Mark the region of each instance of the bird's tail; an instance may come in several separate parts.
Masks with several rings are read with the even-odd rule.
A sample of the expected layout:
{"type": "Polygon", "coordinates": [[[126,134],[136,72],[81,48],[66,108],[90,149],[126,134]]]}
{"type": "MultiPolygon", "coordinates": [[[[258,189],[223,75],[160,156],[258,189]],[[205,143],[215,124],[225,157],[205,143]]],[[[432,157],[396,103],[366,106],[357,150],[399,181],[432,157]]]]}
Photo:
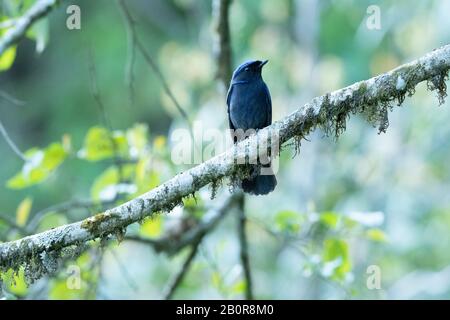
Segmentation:
{"type": "Polygon", "coordinates": [[[269,164],[269,165],[265,166],[264,165],[264,169],[270,169],[271,174],[266,173],[262,175],[260,174],[248,179],[243,179],[241,185],[244,192],[255,195],[264,195],[269,193],[273,191],[277,184],[277,180],[269,164]]]}

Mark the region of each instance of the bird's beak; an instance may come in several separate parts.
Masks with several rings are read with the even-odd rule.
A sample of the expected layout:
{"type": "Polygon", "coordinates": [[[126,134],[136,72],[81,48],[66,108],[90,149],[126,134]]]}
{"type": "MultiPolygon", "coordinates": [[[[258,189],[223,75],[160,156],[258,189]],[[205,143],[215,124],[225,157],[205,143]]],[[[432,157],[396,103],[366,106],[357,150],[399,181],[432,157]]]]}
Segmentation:
{"type": "Polygon", "coordinates": [[[266,64],[267,64],[269,60],[265,60],[261,62],[259,66],[261,68],[266,64]]]}

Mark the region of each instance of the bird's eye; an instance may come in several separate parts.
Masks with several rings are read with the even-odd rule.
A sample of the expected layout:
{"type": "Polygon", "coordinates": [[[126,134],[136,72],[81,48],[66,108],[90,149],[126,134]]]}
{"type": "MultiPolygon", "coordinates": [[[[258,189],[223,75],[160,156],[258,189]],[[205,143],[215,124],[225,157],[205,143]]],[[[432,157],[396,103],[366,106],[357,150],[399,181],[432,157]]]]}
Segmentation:
{"type": "Polygon", "coordinates": [[[248,71],[249,71],[249,68],[247,67],[243,70],[248,71]]]}

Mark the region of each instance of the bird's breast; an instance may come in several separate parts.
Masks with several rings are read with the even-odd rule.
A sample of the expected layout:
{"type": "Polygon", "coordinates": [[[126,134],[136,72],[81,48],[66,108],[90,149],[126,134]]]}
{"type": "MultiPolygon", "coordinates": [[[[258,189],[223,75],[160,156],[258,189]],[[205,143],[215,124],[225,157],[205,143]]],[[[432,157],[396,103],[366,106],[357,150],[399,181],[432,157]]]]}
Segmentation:
{"type": "Polygon", "coordinates": [[[260,129],[266,126],[267,118],[267,110],[270,106],[267,105],[267,91],[263,86],[263,82],[260,86],[259,82],[255,84],[248,83],[246,84],[239,84],[234,86],[232,95],[230,101],[230,117],[232,122],[236,129],[243,129],[244,131],[250,129],[260,129]]]}

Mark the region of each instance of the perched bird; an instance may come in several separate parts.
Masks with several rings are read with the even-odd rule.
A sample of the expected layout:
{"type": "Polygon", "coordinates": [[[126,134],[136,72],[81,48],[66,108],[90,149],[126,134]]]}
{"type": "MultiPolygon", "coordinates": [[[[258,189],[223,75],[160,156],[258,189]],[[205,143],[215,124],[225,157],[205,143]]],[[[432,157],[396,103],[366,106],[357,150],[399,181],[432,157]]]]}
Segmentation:
{"type": "MultiPolygon", "coordinates": [[[[272,120],[272,109],[271,98],[269,90],[262,78],[261,72],[263,67],[268,61],[253,60],[243,63],[234,71],[228,92],[227,98],[229,125],[231,130],[241,129],[245,131],[252,129],[256,130],[261,129],[271,124],[272,120]]],[[[260,167],[255,166],[251,175],[248,179],[244,179],[241,183],[242,189],[247,193],[258,195],[264,195],[274,190],[277,181],[270,167],[270,163],[262,165],[272,174],[267,174],[261,175],[260,167]]]]}

